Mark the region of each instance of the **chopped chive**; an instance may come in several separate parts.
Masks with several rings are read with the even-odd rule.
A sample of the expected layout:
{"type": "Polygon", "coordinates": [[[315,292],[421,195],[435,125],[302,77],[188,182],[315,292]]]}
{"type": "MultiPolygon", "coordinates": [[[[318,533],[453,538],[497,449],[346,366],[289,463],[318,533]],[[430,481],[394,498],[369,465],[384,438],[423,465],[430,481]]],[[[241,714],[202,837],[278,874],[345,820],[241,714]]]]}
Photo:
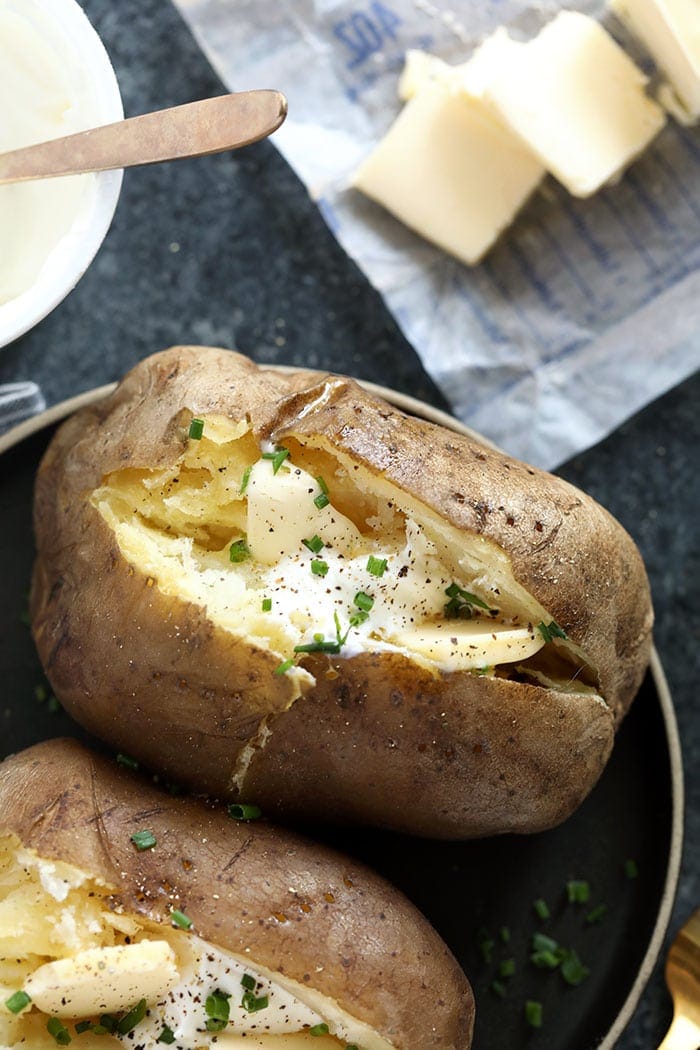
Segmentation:
{"type": "Polygon", "coordinates": [[[294,647],[294,653],[323,653],[336,654],[340,653],[341,645],[340,641],[324,640],[322,636],[315,636],[314,642],[302,644],[294,647]]]}
{"type": "Polygon", "coordinates": [[[280,676],[284,674],[288,671],[294,666],[294,662],[293,658],[288,658],[279,664],[275,669],[273,673],[277,676],[280,676]]]}
{"type": "Polygon", "coordinates": [[[68,1045],[73,1041],[67,1029],[58,1017],[52,1017],[47,1021],[46,1028],[49,1033],[58,1045],[64,1046],[68,1045]]]}
{"type": "Polygon", "coordinates": [[[507,958],[509,959],[502,960],[499,965],[499,977],[509,977],[514,975],[516,968],[515,960],[512,958],[507,958]]]}
{"type": "Polygon", "coordinates": [[[229,995],[217,991],[207,996],[205,1003],[205,1011],[207,1016],[206,1027],[208,1031],[221,1031],[228,1024],[230,1013],[229,995]]]}
{"type": "Polygon", "coordinates": [[[242,478],[239,489],[239,494],[242,495],[246,492],[250,478],[252,470],[252,464],[246,467],[243,473],[242,478]]]}
{"type": "Polygon", "coordinates": [[[262,810],[257,806],[252,804],[234,803],[230,803],[227,808],[228,815],[233,819],[240,821],[252,821],[260,818],[262,814],[262,810]]]}
{"type": "Polygon", "coordinates": [[[116,1033],[119,1035],[125,1035],[132,1031],[143,1019],[146,1014],[147,1006],[146,999],[142,998],[136,1005],[119,1020],[116,1026],[116,1033]]]}
{"type": "Polygon", "coordinates": [[[539,969],[555,970],[561,963],[561,958],[558,952],[547,950],[541,950],[531,954],[530,958],[532,963],[539,969]]]}
{"type": "Polygon", "coordinates": [[[328,496],[329,490],[327,484],[322,476],[316,476],[315,479],[321,491],[324,495],[328,496]]]}
{"type": "Polygon", "coordinates": [[[128,755],[119,752],[116,756],[116,762],[123,767],[133,770],[137,770],[139,767],[138,761],[128,755]]]}
{"type": "Polygon", "coordinates": [[[544,921],[550,917],[550,911],[548,906],[544,899],[539,898],[533,902],[533,908],[538,917],[539,918],[544,921]]]}
{"type": "Polygon", "coordinates": [[[281,447],[272,452],[266,452],[262,454],[262,459],[272,461],[273,475],[276,475],[282,464],[290,455],[289,450],[283,447],[281,447]]]}
{"type": "Polygon", "coordinates": [[[495,979],[491,982],[490,987],[491,991],[500,998],[504,998],[507,996],[508,992],[506,984],[500,980],[495,979]]]}
{"type": "Polygon", "coordinates": [[[320,1023],[313,1026],[308,1029],[308,1034],[311,1036],[320,1036],[325,1035],[329,1033],[329,1027],[327,1023],[320,1023]]]}
{"type": "Polygon", "coordinates": [[[590,970],[583,964],[575,951],[571,950],[561,964],[561,973],[562,977],[566,983],[574,987],[579,985],[590,975],[590,970]]]}
{"type": "Polygon", "coordinates": [[[349,626],[355,628],[366,622],[369,618],[369,613],[363,610],[359,610],[351,614],[349,618],[349,626]]]}
{"type": "Polygon", "coordinates": [[[191,919],[181,911],[177,909],[171,909],[171,920],[173,924],[184,930],[190,930],[193,924],[191,919]]]}
{"type": "Polygon", "coordinates": [[[491,611],[490,606],[482,599],[460,587],[457,583],[453,582],[449,587],[445,589],[445,594],[451,599],[460,599],[470,605],[483,609],[487,611],[491,611]]]}
{"type": "Polygon", "coordinates": [[[137,851],[144,851],[152,848],[156,846],[157,840],[153,832],[145,828],[144,830],[136,832],[130,836],[130,840],[136,847],[137,851]]]}
{"type": "Polygon", "coordinates": [[[47,700],[48,692],[44,684],[38,684],[34,689],[34,694],[35,698],[39,703],[43,703],[47,700]]]}
{"type": "Polygon", "coordinates": [[[543,1021],[543,1010],[541,1002],[530,1000],[526,1001],[524,1010],[526,1023],[533,1028],[541,1028],[543,1021]]]}
{"type": "Polygon", "coordinates": [[[534,952],[545,951],[555,952],[559,947],[558,942],[552,938],[538,932],[535,932],[532,937],[532,949],[534,952]]]}
{"type": "Polygon", "coordinates": [[[241,1005],[249,1012],[257,1012],[268,1007],[269,1001],[269,996],[265,995],[257,997],[250,991],[246,990],[242,996],[241,1005]]]}
{"type": "Polygon", "coordinates": [[[550,642],[555,638],[567,639],[567,634],[553,619],[549,624],[545,624],[542,620],[537,626],[537,627],[546,644],[550,642]]]}
{"type": "Polygon", "coordinates": [[[61,705],[56,696],[52,694],[48,697],[47,708],[49,713],[53,714],[58,713],[61,709],[61,705]]]}
{"type": "Polygon", "coordinates": [[[319,536],[315,534],[311,539],[303,539],[302,542],[312,553],[317,554],[322,550],[325,545],[319,536]]]}
{"type": "Polygon", "coordinates": [[[322,492],[315,496],[313,501],[316,507],[321,510],[328,506],[330,502],[329,498],[327,494],[322,492]]]}
{"type": "Polygon", "coordinates": [[[374,555],[370,555],[367,562],[366,569],[372,575],[376,577],[382,577],[386,571],[387,565],[387,559],[375,557],[374,555]]]}
{"type": "Polygon", "coordinates": [[[190,422],[188,434],[189,438],[195,440],[199,440],[202,438],[204,426],[204,419],[193,417],[190,422]]]}
{"type": "Polygon", "coordinates": [[[311,564],[311,570],[312,574],[324,577],[327,575],[329,568],[328,564],[325,560],[317,559],[312,559],[311,564]]]}
{"type": "Polygon", "coordinates": [[[241,984],[246,990],[250,991],[254,991],[256,987],[257,983],[255,978],[252,975],[245,973],[241,979],[241,984]]]}
{"type": "Polygon", "coordinates": [[[510,942],[511,936],[509,927],[503,925],[500,929],[499,933],[502,943],[506,944],[510,942]]]}
{"type": "Polygon", "coordinates": [[[271,611],[272,607],[272,600],[269,596],[262,599],[261,608],[263,612],[267,612],[271,611]]]}
{"type": "Polygon", "coordinates": [[[99,1026],[97,1024],[93,1030],[96,1034],[115,1033],[117,1022],[117,1018],[110,1014],[104,1014],[100,1016],[99,1026]]]}
{"type": "Polygon", "coordinates": [[[624,864],[624,870],[626,878],[631,880],[637,878],[639,873],[637,864],[634,859],[627,859],[624,864]]]}
{"type": "Polygon", "coordinates": [[[581,880],[571,880],[567,882],[567,896],[569,903],[588,903],[590,896],[590,887],[588,882],[581,880]]]}
{"type": "Polygon", "coordinates": [[[491,963],[495,944],[494,939],[486,938],[480,942],[479,947],[484,963],[489,964],[491,963]]]}
{"type": "Polygon", "coordinates": [[[370,612],[374,604],[374,598],[364,592],[360,591],[354,596],[354,605],[360,610],[364,612],[370,612]]]}
{"type": "Polygon", "coordinates": [[[76,1023],[75,1028],[76,1034],[80,1035],[84,1032],[92,1030],[95,1027],[92,1021],[88,1020],[84,1020],[76,1023]]]}
{"type": "Polygon", "coordinates": [[[12,1014],[19,1014],[25,1007],[31,1003],[31,998],[27,993],[22,990],[18,990],[9,997],[5,1002],[6,1007],[12,1014]]]}
{"type": "Polygon", "coordinates": [[[250,556],[250,551],[245,540],[243,539],[232,542],[229,552],[229,558],[231,563],[239,563],[247,560],[250,556]]]}
{"type": "Polygon", "coordinates": [[[587,924],[599,923],[603,919],[607,912],[607,906],[605,903],[601,903],[595,907],[584,917],[587,924]]]}
{"type": "Polygon", "coordinates": [[[163,1044],[172,1045],[175,1041],[175,1034],[168,1026],[164,1026],[156,1041],[163,1044]]]}

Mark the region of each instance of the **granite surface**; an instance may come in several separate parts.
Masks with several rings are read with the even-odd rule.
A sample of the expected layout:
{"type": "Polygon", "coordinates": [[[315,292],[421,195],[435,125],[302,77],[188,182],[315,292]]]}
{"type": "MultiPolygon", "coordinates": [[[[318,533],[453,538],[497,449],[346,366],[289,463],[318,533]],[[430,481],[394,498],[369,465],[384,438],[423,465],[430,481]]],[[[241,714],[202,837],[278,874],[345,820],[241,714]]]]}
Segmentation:
{"type": "MultiPolygon", "coordinates": [[[[302,187],[270,144],[262,143],[239,153],[128,172],[113,227],[89,272],[69,298],[32,332],[0,353],[0,382],[31,378],[39,382],[49,404],[114,379],[144,355],[176,342],[199,342],[234,347],[262,361],[299,364],[348,372],[390,386],[444,407],[441,397],[373,290],[339,248],[302,187]]],[[[700,902],[700,723],[695,686],[700,677],[700,572],[698,464],[700,437],[700,376],[696,375],[640,413],[604,442],[562,467],[564,475],[593,494],[621,520],[639,543],[649,568],[657,614],[656,641],[674,697],[683,747],[687,787],[686,838],[680,886],[671,925],[673,932],[700,902]]],[[[85,0],[86,11],[103,36],[117,71],[128,116],[220,92],[221,87],[168,0],[85,0]]],[[[670,1019],[670,1004],[659,963],[632,1021],[617,1045],[623,1050],[646,1050],[657,1045],[670,1019]]]]}

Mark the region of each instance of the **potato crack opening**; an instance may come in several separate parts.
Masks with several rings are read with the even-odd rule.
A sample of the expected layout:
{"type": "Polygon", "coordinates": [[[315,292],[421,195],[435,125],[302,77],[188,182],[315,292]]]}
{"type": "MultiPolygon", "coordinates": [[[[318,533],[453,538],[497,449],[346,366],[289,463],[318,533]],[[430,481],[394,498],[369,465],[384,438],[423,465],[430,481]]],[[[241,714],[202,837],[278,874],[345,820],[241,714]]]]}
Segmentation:
{"type": "MultiPolygon", "coordinates": [[[[246,422],[208,415],[199,438],[190,438],[182,456],[168,470],[121,470],[108,476],[91,500],[114,533],[123,555],[164,593],[204,607],[211,622],[279,658],[276,674],[289,676],[298,686],[290,703],[314,683],[303,661],[308,652],[347,657],[363,652],[400,651],[436,674],[449,670],[523,677],[544,688],[562,680],[573,691],[594,689],[595,671],[564,636],[547,637],[551,616],[515,579],[506,552],[482,536],[464,534],[411,496],[322,441],[288,435],[281,446],[258,442],[246,422]]],[[[263,724],[247,748],[264,746],[263,724]]]]}

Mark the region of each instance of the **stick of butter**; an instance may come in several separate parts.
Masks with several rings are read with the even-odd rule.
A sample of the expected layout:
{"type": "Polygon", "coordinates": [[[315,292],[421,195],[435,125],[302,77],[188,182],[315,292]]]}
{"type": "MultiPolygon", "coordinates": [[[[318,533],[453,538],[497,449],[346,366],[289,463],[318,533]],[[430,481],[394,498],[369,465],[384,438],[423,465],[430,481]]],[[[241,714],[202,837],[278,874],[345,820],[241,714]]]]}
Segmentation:
{"type": "Polygon", "coordinates": [[[611,6],[618,15],[642,41],[670,83],[682,108],[679,114],[677,105],[668,108],[685,123],[695,123],[700,117],[700,3],[696,0],[611,0],[611,6]]]}
{"type": "Polygon", "coordinates": [[[404,90],[413,95],[383,140],[355,174],[353,185],[385,207],[409,227],[469,265],[478,262],[512,220],[545,174],[542,166],[529,149],[460,81],[457,67],[444,76],[436,75],[436,67],[426,64],[404,90]]]}
{"type": "Polygon", "coordinates": [[[576,196],[587,197],[620,173],[648,144],[666,122],[663,110],[645,94],[646,77],[598,22],[578,12],[562,11],[532,41],[511,46],[508,64],[485,84],[484,97],[501,119],[520,137],[547,169],[576,196]]]}

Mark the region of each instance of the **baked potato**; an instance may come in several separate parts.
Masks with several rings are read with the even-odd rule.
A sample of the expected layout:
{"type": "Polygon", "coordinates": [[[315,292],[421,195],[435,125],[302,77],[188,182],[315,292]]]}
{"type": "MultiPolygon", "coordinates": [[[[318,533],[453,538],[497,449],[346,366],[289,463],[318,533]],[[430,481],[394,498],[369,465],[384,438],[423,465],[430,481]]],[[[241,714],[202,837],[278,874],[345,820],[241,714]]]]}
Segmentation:
{"type": "Polygon", "coordinates": [[[612,749],[615,729],[640,684],[649,657],[652,613],[644,567],[632,539],[606,511],[571,485],[458,434],[406,415],[341,376],[266,371],[235,352],[180,346],[143,360],[105,401],[79,411],[56,432],[37,473],[35,508],[37,555],[30,603],[35,642],[53,688],[69,712],[90,731],[176,781],[228,800],[251,800],[283,818],[363,822],[432,837],[455,838],[546,829],[567,818],[595,784],[612,749]]]}
{"type": "Polygon", "coordinates": [[[0,764],[0,1047],[42,1049],[74,1042],[84,1050],[126,1046],[136,1050],[159,1050],[164,1044],[180,1050],[376,1050],[469,1049],[474,1010],[471,988],[451,954],[430,925],[396,890],[358,863],[271,826],[233,821],[224,811],[189,799],[170,797],[72,741],[63,740],[42,743],[0,764]]]}

